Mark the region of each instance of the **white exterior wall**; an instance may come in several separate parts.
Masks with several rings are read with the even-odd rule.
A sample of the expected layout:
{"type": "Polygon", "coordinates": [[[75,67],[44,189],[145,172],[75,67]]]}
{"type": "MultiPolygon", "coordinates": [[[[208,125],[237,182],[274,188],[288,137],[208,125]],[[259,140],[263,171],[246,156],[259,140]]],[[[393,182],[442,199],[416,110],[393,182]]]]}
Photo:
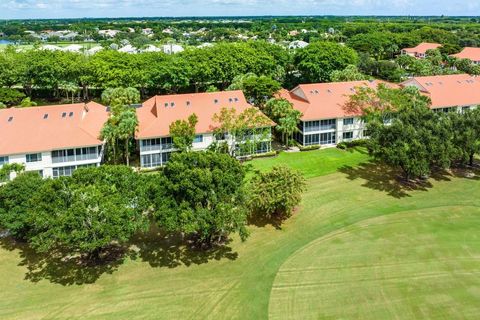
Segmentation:
{"type": "MultiPolygon", "coordinates": [[[[103,157],[101,153],[97,158],[93,159],[78,161],[61,162],[57,163],[53,163],[52,158],[52,151],[45,151],[43,152],[33,152],[36,153],[41,153],[42,157],[42,161],[32,162],[27,162],[26,158],[27,154],[26,153],[22,154],[7,155],[9,164],[16,163],[25,165],[25,171],[38,171],[42,170],[44,178],[53,178],[53,168],[62,167],[72,166],[93,165],[99,166],[103,157]]],[[[16,177],[16,173],[12,172],[10,175],[11,180],[16,177]]],[[[102,145],[97,146],[101,151],[102,145]]],[[[67,148],[70,149],[75,149],[83,147],[78,147],[74,148],[67,148]]],[[[56,150],[62,150],[61,148],[56,150]]]]}
{"type": "Polygon", "coordinates": [[[337,140],[336,138],[337,143],[344,141],[348,142],[354,140],[362,139],[363,137],[363,132],[365,129],[365,124],[360,117],[346,117],[349,118],[353,118],[353,124],[349,125],[344,125],[343,123],[343,119],[345,118],[338,118],[337,121],[337,140]],[[343,133],[346,132],[352,132],[353,134],[353,138],[349,139],[343,139],[343,133]]]}
{"type": "MultiPolygon", "coordinates": [[[[203,136],[203,142],[194,142],[192,145],[192,151],[202,151],[207,150],[209,146],[216,142],[222,142],[226,141],[229,146],[233,145],[233,139],[227,136],[227,140],[216,140],[213,133],[196,134],[203,136]]],[[[142,162],[142,156],[147,155],[170,153],[176,150],[172,147],[164,149],[159,148],[155,148],[152,150],[142,150],[141,144],[143,140],[148,140],[162,138],[168,138],[166,137],[151,137],[153,138],[142,139],[138,140],[139,144],[140,154],[140,159],[141,167],[145,167],[142,162]]],[[[266,141],[271,141],[271,130],[267,137],[262,136],[264,135],[258,135],[254,137],[254,141],[255,140],[259,142],[266,141]]],[[[164,163],[162,159],[162,166],[164,163]]]]}
{"type": "MultiPolygon", "coordinates": [[[[364,138],[363,133],[365,129],[366,125],[365,124],[360,117],[347,117],[343,118],[335,118],[336,128],[334,129],[322,130],[316,131],[302,132],[304,141],[302,144],[305,145],[305,136],[308,135],[325,133],[334,132],[335,134],[335,143],[329,144],[321,144],[322,146],[327,147],[331,146],[332,147],[341,142],[345,141],[347,142],[364,138]],[[343,139],[343,132],[352,132],[353,136],[351,139],[343,139]],[[353,124],[345,125],[343,124],[343,120],[348,118],[353,118],[353,124]]],[[[316,120],[308,120],[313,121],[330,120],[331,119],[320,119],[316,120]]]]}

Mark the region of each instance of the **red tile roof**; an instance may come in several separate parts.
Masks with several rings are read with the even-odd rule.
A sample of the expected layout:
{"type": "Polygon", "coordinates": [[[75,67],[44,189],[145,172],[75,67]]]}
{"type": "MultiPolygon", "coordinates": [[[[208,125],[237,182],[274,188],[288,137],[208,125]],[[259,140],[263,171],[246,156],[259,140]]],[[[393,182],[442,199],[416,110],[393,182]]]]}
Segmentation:
{"type": "Polygon", "coordinates": [[[338,118],[352,116],[344,111],[344,106],[349,100],[349,96],[355,93],[355,87],[366,87],[377,88],[378,84],[386,82],[376,80],[374,81],[361,81],[339,82],[327,83],[305,84],[300,85],[290,91],[284,89],[279,92],[278,96],[286,99],[293,103],[294,108],[302,112],[303,114],[302,120],[306,121],[322,119],[338,118]]]}
{"type": "Polygon", "coordinates": [[[238,114],[249,108],[254,108],[246,100],[242,91],[224,91],[222,92],[202,93],[188,94],[166,95],[156,96],[144,102],[142,106],[137,109],[137,113],[140,125],[136,137],[140,139],[169,136],[169,125],[176,120],[185,120],[194,113],[198,116],[198,121],[196,128],[197,133],[205,133],[212,132],[219,125],[212,120],[215,113],[219,113],[223,107],[234,108],[238,114]]]}
{"type": "Polygon", "coordinates": [[[108,113],[105,107],[93,102],[86,104],[83,103],[75,104],[48,106],[24,108],[12,108],[0,110],[0,155],[8,155],[48,151],[58,149],[98,145],[103,142],[98,139],[101,128],[108,118],[108,113]]]}
{"type": "Polygon", "coordinates": [[[401,84],[403,86],[410,85],[414,85],[431,98],[433,108],[459,106],[468,106],[480,104],[480,82],[478,79],[466,74],[458,74],[456,75],[448,75],[419,77],[415,77],[406,81],[401,84]]]}
{"type": "Polygon", "coordinates": [[[461,52],[456,54],[452,54],[451,56],[459,59],[468,59],[472,61],[480,61],[480,48],[469,47],[465,47],[461,52]]]}
{"type": "Polygon", "coordinates": [[[425,51],[436,49],[442,46],[440,45],[442,44],[434,43],[429,43],[423,42],[425,43],[421,43],[415,47],[411,48],[405,48],[401,50],[404,51],[408,53],[417,54],[424,54],[427,52],[425,51]]]}

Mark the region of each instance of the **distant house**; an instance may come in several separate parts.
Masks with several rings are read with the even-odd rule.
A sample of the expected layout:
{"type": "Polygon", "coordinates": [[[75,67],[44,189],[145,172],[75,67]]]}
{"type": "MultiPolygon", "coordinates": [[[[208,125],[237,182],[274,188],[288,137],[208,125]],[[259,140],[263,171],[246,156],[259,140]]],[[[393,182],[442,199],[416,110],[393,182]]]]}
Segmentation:
{"type": "Polygon", "coordinates": [[[456,54],[453,54],[450,56],[459,59],[466,59],[470,60],[475,64],[480,65],[480,48],[472,47],[465,47],[461,52],[456,54]]]}
{"type": "Polygon", "coordinates": [[[300,40],[296,40],[289,43],[288,48],[291,49],[299,49],[307,47],[310,44],[308,43],[300,40]]]}
{"type": "MultiPolygon", "coordinates": [[[[21,108],[12,108],[0,110],[0,166],[9,163],[19,163],[25,165],[25,171],[37,171],[41,176],[54,178],[71,175],[74,170],[80,167],[93,166],[99,166],[102,159],[104,142],[99,139],[100,131],[109,116],[106,107],[96,103],[92,102],[86,104],[82,103],[76,104],[21,108]]],[[[11,179],[16,175],[12,173],[11,179]]]]}
{"type": "Polygon", "coordinates": [[[109,29],[105,30],[100,30],[99,29],[98,34],[103,36],[106,37],[112,38],[116,36],[116,35],[122,31],[118,30],[114,30],[109,29]]]}
{"type": "Polygon", "coordinates": [[[76,52],[78,53],[82,51],[84,46],[76,44],[73,44],[63,48],[62,50],[68,52],[76,52]]]}
{"type": "Polygon", "coordinates": [[[184,49],[182,46],[174,44],[167,44],[161,46],[162,51],[167,54],[175,54],[184,51],[184,49]]]}
{"type": "Polygon", "coordinates": [[[137,48],[133,47],[133,46],[129,44],[122,47],[123,48],[118,49],[118,52],[134,54],[138,52],[137,48]]]}
{"type": "Polygon", "coordinates": [[[94,46],[96,47],[93,47],[85,51],[85,54],[89,55],[93,55],[97,53],[98,52],[103,50],[103,47],[99,46],[94,46]]]}
{"type": "Polygon", "coordinates": [[[153,36],[154,32],[153,33],[153,29],[149,28],[146,28],[142,29],[142,34],[143,34],[147,36],[153,36]]]}
{"type": "Polygon", "coordinates": [[[60,51],[64,50],[60,47],[55,45],[44,45],[40,47],[41,50],[54,51],[60,51]]]}
{"type": "Polygon", "coordinates": [[[437,49],[443,45],[436,43],[421,43],[415,47],[411,48],[405,48],[401,50],[401,54],[406,55],[408,55],[419,59],[423,59],[427,56],[426,53],[428,50],[432,50],[437,49]]]}
{"type": "MultiPolygon", "coordinates": [[[[196,135],[193,145],[193,150],[206,150],[213,142],[223,142],[227,141],[239,147],[242,141],[233,141],[228,132],[217,136],[213,133],[219,124],[212,120],[213,116],[224,108],[234,108],[238,114],[249,108],[254,108],[246,100],[242,91],[226,91],[222,92],[169,95],[156,96],[144,102],[141,108],[136,108],[139,122],[139,129],[136,136],[139,144],[140,152],[141,168],[148,168],[162,166],[169,160],[171,153],[175,151],[169,131],[170,124],[178,120],[185,120],[194,113],[197,115],[196,135]]],[[[271,136],[270,125],[264,128],[257,128],[265,131],[266,135],[256,135],[252,133],[254,142],[248,154],[265,153],[271,151],[271,136]]],[[[239,154],[235,155],[244,157],[245,153],[239,154]]]]}
{"type": "Polygon", "coordinates": [[[146,48],[141,51],[144,52],[160,52],[163,50],[155,46],[150,44],[146,48]]]}

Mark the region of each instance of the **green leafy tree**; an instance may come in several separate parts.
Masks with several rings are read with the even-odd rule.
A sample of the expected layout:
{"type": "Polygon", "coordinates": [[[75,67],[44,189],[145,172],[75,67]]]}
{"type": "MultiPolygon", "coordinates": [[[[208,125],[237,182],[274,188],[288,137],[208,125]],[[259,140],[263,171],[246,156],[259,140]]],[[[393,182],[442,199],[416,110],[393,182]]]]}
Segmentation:
{"type": "Polygon", "coordinates": [[[354,65],[350,65],[345,68],[346,69],[340,70],[336,70],[331,73],[330,78],[331,76],[331,81],[335,82],[352,81],[368,80],[369,78],[368,76],[360,72],[358,68],[354,65]]]}
{"type": "Polygon", "coordinates": [[[251,181],[248,188],[249,192],[248,203],[249,207],[255,213],[263,215],[270,219],[273,217],[281,219],[290,217],[295,207],[300,203],[302,194],[305,189],[306,185],[305,179],[300,172],[284,166],[277,166],[266,172],[256,172],[251,181]]]}
{"type": "Polygon", "coordinates": [[[102,128],[100,135],[100,139],[107,141],[108,145],[112,150],[113,156],[113,163],[116,163],[117,159],[117,153],[119,146],[119,142],[123,140],[125,164],[129,165],[130,152],[130,148],[138,128],[138,119],[135,110],[129,105],[136,103],[140,100],[140,94],[138,90],[134,88],[116,88],[114,89],[107,89],[102,95],[102,99],[106,105],[110,105],[110,116],[109,118],[102,128]]]}
{"type": "Polygon", "coordinates": [[[209,152],[188,152],[184,153],[175,153],[165,167],[163,176],[158,176],[164,188],[155,199],[155,215],[160,227],[172,232],[182,232],[192,236],[200,243],[207,246],[224,241],[232,233],[238,233],[243,240],[247,237],[246,223],[247,211],[244,205],[243,183],[245,175],[243,166],[236,160],[228,155],[209,152]]]}
{"type": "Polygon", "coordinates": [[[212,119],[216,126],[214,132],[216,136],[225,136],[228,147],[227,148],[231,156],[236,156],[237,146],[242,145],[248,149],[252,147],[257,142],[254,140],[266,140],[264,128],[271,127],[271,121],[256,108],[252,108],[244,109],[244,111],[238,114],[234,108],[222,108],[220,112],[215,114],[212,119]]]}
{"type": "Polygon", "coordinates": [[[267,76],[261,76],[259,77],[255,75],[250,73],[250,74],[238,76],[239,77],[234,78],[233,83],[229,86],[228,90],[242,90],[248,100],[252,102],[255,106],[262,107],[268,99],[269,99],[277,92],[281,89],[280,83],[267,76]]]}
{"type": "Polygon", "coordinates": [[[455,112],[449,113],[452,123],[453,136],[454,144],[458,151],[458,160],[463,163],[468,163],[473,166],[474,159],[474,155],[480,151],[480,109],[476,109],[460,114],[455,112]]]}
{"type": "Polygon", "coordinates": [[[0,88],[0,103],[2,103],[7,106],[12,106],[20,104],[21,101],[25,98],[25,94],[22,93],[17,90],[8,88],[0,88]]]}
{"type": "Polygon", "coordinates": [[[198,118],[195,114],[191,114],[187,120],[177,120],[170,124],[169,131],[173,141],[174,147],[180,151],[189,151],[192,147],[193,142],[195,138],[196,132],[196,125],[198,122],[198,118]]]}
{"type": "Polygon", "coordinates": [[[42,186],[43,180],[41,176],[35,172],[25,172],[19,174],[16,178],[2,186],[0,186],[0,228],[8,230],[14,238],[24,240],[28,239],[29,234],[32,228],[30,218],[35,212],[31,210],[34,204],[31,199],[36,190],[42,186]]]}
{"type": "Polygon", "coordinates": [[[80,254],[92,259],[99,259],[103,250],[112,245],[125,243],[139,230],[146,228],[145,203],[137,184],[137,175],[131,168],[122,166],[102,166],[93,168],[83,168],[76,170],[71,178],[63,178],[47,181],[34,195],[32,200],[35,204],[33,219],[34,234],[29,241],[35,249],[41,252],[57,250],[71,254],[80,254]]]}
{"type": "Polygon", "coordinates": [[[358,56],[355,50],[336,43],[328,42],[317,42],[311,44],[305,48],[297,51],[294,58],[294,64],[302,76],[302,81],[311,83],[318,82],[327,82],[331,80],[331,73],[336,70],[343,70],[349,65],[356,65],[358,61],[358,56]]]}

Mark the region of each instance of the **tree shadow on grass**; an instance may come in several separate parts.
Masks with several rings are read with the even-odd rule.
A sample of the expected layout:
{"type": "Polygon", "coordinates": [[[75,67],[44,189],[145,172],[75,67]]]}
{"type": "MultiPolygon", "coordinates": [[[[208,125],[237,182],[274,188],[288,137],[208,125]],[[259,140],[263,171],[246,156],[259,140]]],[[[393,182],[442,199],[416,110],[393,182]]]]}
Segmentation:
{"type": "Polygon", "coordinates": [[[18,251],[21,260],[18,265],[26,268],[25,280],[35,283],[44,280],[65,286],[90,284],[95,283],[103,274],[113,274],[128,259],[140,259],[153,267],[163,267],[174,268],[182,265],[189,266],[193,264],[203,264],[213,260],[219,260],[224,259],[235,260],[238,256],[226,242],[206,249],[197,247],[192,240],[185,240],[179,235],[165,234],[154,229],[146,233],[140,233],[129,243],[124,246],[112,246],[103,250],[100,259],[93,260],[80,256],[70,256],[59,251],[44,253],[39,253],[32,249],[27,243],[16,241],[8,237],[0,238],[0,248],[10,251],[18,251]]]}
{"type": "Polygon", "coordinates": [[[140,234],[134,237],[131,242],[134,253],[132,259],[140,259],[153,267],[162,267],[173,268],[184,265],[185,266],[204,264],[212,260],[218,260],[225,259],[234,260],[238,258],[238,253],[234,252],[229,244],[232,240],[228,240],[221,244],[213,245],[208,248],[199,248],[193,239],[185,238],[181,234],[165,233],[154,227],[148,232],[140,234]]]}
{"type": "Polygon", "coordinates": [[[451,170],[435,169],[428,179],[418,179],[406,181],[401,171],[381,163],[375,162],[365,162],[354,167],[350,166],[340,167],[339,172],[343,173],[351,180],[361,179],[365,181],[362,186],[375,190],[382,191],[395,198],[399,198],[410,197],[410,192],[415,191],[427,191],[434,186],[430,180],[439,181],[449,181],[454,177],[458,177],[478,180],[480,177],[480,167],[459,167],[451,170]]]}
{"type": "Polygon", "coordinates": [[[2,248],[10,251],[17,250],[21,259],[18,265],[28,268],[24,279],[36,283],[42,280],[47,280],[53,283],[65,286],[89,284],[94,283],[104,274],[113,274],[123,262],[127,256],[125,249],[117,246],[113,246],[104,252],[102,259],[95,261],[87,260],[83,257],[79,256],[68,256],[60,252],[38,253],[28,246],[28,244],[16,241],[10,238],[2,238],[0,242],[2,248]]]}

